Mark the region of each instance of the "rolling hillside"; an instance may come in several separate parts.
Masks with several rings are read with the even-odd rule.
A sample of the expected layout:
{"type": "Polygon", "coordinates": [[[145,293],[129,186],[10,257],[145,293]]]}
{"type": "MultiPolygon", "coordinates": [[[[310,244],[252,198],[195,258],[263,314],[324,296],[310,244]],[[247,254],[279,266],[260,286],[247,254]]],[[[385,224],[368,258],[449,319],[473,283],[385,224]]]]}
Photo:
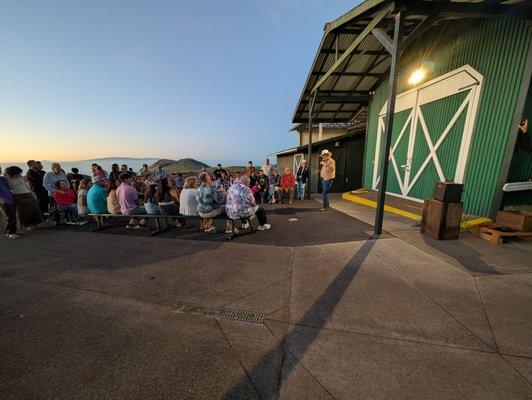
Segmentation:
{"type": "Polygon", "coordinates": [[[175,160],[163,159],[159,160],[148,167],[150,171],[156,171],[160,164],[168,173],[183,172],[191,172],[200,171],[202,167],[210,168],[208,164],[189,158],[183,158],[185,159],[175,160]]]}

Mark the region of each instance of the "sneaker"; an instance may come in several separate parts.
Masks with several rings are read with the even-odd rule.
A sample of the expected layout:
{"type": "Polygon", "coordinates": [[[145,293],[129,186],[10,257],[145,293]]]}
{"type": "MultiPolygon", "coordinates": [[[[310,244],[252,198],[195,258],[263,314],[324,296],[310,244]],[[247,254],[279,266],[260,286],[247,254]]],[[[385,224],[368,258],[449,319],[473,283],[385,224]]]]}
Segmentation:
{"type": "Polygon", "coordinates": [[[78,221],[76,224],[79,226],[85,225],[89,222],[87,221],[78,221]]]}
{"type": "Polygon", "coordinates": [[[263,225],[258,227],[258,230],[262,231],[267,230],[269,230],[271,227],[271,225],[267,223],[263,225]]]}
{"type": "MultiPolygon", "coordinates": [[[[228,234],[234,233],[230,230],[232,229],[226,229],[225,233],[228,234]]],[[[234,231],[234,232],[236,235],[239,231],[235,226],[234,231]]]]}
{"type": "Polygon", "coordinates": [[[211,228],[207,228],[205,231],[205,233],[216,233],[216,227],[209,227],[211,228]]]}
{"type": "Polygon", "coordinates": [[[133,224],[129,224],[128,222],[128,226],[127,224],[126,229],[134,229],[135,227],[135,225],[133,224]]]}
{"type": "Polygon", "coordinates": [[[22,235],[18,234],[6,234],[6,238],[10,240],[12,240],[22,238],[22,235]]]}
{"type": "Polygon", "coordinates": [[[247,223],[243,223],[241,227],[241,229],[247,230],[248,228],[249,230],[250,224],[246,222],[247,223]]]}
{"type": "Polygon", "coordinates": [[[77,225],[77,223],[76,222],[66,221],[65,224],[70,225],[77,225]]]}

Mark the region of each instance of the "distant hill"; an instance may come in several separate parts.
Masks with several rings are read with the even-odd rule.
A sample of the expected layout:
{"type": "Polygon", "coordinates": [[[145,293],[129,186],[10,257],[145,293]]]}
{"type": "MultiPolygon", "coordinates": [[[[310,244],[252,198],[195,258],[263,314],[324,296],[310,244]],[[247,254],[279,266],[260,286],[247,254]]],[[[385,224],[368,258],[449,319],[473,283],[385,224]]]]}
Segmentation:
{"type": "Polygon", "coordinates": [[[208,164],[189,158],[185,158],[179,160],[161,159],[149,166],[148,169],[151,171],[156,171],[160,165],[169,173],[184,172],[191,172],[200,171],[203,167],[210,168],[208,164]]]}

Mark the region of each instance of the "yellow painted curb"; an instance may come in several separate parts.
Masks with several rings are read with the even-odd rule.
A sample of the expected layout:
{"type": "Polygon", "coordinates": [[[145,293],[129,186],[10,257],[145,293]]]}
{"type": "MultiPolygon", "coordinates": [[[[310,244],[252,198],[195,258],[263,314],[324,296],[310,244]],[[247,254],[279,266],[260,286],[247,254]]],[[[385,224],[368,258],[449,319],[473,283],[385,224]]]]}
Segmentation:
{"type": "MultiPolygon", "coordinates": [[[[374,208],[376,208],[377,204],[375,201],[358,196],[353,194],[347,193],[343,193],[342,198],[349,201],[374,208]]],[[[384,210],[388,212],[402,216],[419,222],[422,218],[422,216],[403,210],[396,208],[391,206],[385,205],[384,210]]],[[[461,230],[465,230],[484,223],[492,222],[492,220],[488,218],[484,217],[480,217],[461,223],[461,230]]]]}
{"type": "Polygon", "coordinates": [[[475,226],[483,224],[492,222],[492,220],[488,218],[484,217],[480,217],[461,223],[461,230],[464,230],[472,228],[475,226]]]}
{"type": "MultiPolygon", "coordinates": [[[[355,195],[348,193],[343,193],[342,196],[343,199],[374,208],[376,208],[377,204],[375,201],[368,199],[355,195]]],[[[405,217],[419,222],[422,218],[422,216],[390,206],[386,205],[384,207],[385,211],[405,217]]]]}

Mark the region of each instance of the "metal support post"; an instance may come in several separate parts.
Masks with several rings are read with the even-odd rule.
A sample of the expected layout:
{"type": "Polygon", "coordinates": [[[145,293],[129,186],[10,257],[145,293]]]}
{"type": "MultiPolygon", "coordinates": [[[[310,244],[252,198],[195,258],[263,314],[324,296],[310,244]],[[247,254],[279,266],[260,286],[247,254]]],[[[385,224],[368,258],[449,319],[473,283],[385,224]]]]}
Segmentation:
{"type": "Polygon", "coordinates": [[[312,115],[315,101],[317,93],[317,91],[315,91],[311,99],[309,99],[309,125],[308,129],[309,133],[309,137],[307,157],[307,164],[309,173],[306,185],[306,195],[307,199],[311,198],[312,162],[311,158],[312,154],[312,115]]]}
{"type": "Polygon", "coordinates": [[[404,14],[400,10],[395,17],[395,23],[393,45],[391,55],[391,64],[389,78],[389,90],[384,135],[383,147],[380,172],[380,182],[378,190],[378,197],[375,221],[375,225],[374,232],[379,236],[382,232],[383,217],[385,201],[386,188],[391,140],[393,125],[394,113],[396,96],[398,67],[403,37],[404,14]]]}

